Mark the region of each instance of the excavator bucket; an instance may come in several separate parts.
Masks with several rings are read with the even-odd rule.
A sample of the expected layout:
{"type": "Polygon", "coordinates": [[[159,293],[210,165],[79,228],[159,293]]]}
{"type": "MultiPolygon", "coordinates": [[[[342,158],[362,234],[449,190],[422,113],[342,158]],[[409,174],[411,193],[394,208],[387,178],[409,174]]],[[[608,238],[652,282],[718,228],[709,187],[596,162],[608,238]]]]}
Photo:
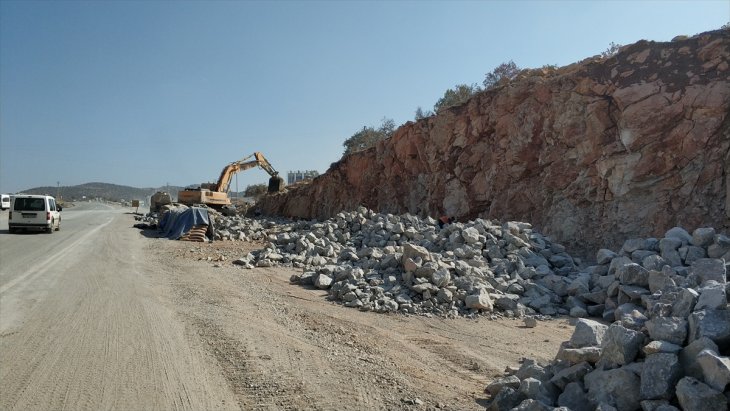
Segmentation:
{"type": "Polygon", "coordinates": [[[268,192],[270,193],[274,193],[279,192],[283,189],[284,185],[284,179],[278,176],[274,176],[269,179],[268,192]]]}

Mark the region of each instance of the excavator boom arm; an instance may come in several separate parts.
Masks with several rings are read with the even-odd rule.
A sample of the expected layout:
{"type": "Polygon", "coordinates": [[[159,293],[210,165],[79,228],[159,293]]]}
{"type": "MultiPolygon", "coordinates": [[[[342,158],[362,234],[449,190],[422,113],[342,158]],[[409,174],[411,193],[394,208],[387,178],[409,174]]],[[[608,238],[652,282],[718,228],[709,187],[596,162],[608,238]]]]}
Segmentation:
{"type": "Polygon", "coordinates": [[[273,177],[279,176],[277,172],[260,151],[255,153],[240,160],[229,164],[222,170],[217,183],[215,191],[224,192],[228,192],[232,178],[237,172],[244,171],[257,166],[260,167],[273,177]],[[252,158],[255,160],[247,161],[252,158]]]}
{"type": "Polygon", "coordinates": [[[266,171],[271,177],[275,177],[278,176],[278,173],[263,155],[261,152],[256,152],[255,151],[254,156],[258,162],[260,167],[266,171]]]}
{"type": "Polygon", "coordinates": [[[227,192],[229,188],[231,181],[233,177],[237,172],[246,170],[258,166],[257,161],[250,161],[246,162],[244,158],[243,160],[238,161],[232,163],[228,165],[222,170],[217,183],[214,191],[227,192]]]}

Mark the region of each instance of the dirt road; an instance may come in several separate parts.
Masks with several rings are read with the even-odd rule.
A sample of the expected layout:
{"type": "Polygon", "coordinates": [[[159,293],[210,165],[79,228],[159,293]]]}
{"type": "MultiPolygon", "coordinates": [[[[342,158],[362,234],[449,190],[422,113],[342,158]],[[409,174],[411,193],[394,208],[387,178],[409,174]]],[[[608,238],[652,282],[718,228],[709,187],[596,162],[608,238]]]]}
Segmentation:
{"type": "Polygon", "coordinates": [[[129,229],[131,217],[120,210],[96,203],[87,203],[63,211],[61,231],[51,234],[8,234],[6,222],[0,235],[0,360],[0,409],[193,409],[238,408],[236,400],[217,368],[211,364],[204,348],[199,344],[190,344],[187,331],[177,318],[177,313],[164,305],[153,280],[159,275],[150,269],[138,231],[129,229]]]}
{"type": "MultiPolygon", "coordinates": [[[[28,238],[43,242],[62,239],[55,235],[11,236],[1,231],[0,308],[0,409],[153,409],[205,409],[228,408],[255,409],[482,409],[485,403],[484,386],[508,366],[517,366],[521,357],[552,360],[561,341],[569,339],[572,329],[564,319],[540,323],[536,329],[526,329],[519,320],[453,320],[368,313],[337,305],[326,300],[326,292],[288,284],[292,269],[239,269],[230,262],[257,245],[241,243],[187,243],[146,237],[132,227],[133,218],[121,210],[87,210],[99,220],[76,217],[79,227],[66,223],[60,233],[74,232],[46,255],[26,258],[14,254],[26,248],[6,252],[6,245],[28,238]],[[23,261],[36,261],[29,271],[23,261]]],[[[88,212],[80,207],[72,212],[88,212]]]]}

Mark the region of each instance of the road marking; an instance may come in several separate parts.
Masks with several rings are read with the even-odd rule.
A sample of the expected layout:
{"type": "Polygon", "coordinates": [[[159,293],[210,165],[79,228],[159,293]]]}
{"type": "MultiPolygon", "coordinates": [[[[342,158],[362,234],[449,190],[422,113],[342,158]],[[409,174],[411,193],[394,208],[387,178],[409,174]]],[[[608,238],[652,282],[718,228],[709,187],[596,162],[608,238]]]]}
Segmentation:
{"type": "Polygon", "coordinates": [[[0,287],[0,294],[2,294],[22,281],[32,275],[41,274],[51,267],[51,264],[62,258],[66,253],[70,251],[90,236],[113,221],[111,217],[108,221],[96,227],[83,235],[78,239],[56,253],[48,257],[44,260],[31,267],[27,272],[4,285],[5,286],[0,287]]]}

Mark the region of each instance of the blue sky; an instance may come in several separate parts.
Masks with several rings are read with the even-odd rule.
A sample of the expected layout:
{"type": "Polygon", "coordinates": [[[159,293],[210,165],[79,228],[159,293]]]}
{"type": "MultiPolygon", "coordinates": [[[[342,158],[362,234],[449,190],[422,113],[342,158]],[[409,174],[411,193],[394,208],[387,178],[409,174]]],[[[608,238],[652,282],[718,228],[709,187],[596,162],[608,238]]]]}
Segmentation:
{"type": "MultiPolygon", "coordinates": [[[[342,142],[365,125],[377,126],[385,116],[401,124],[412,119],[418,105],[429,110],[448,88],[461,83],[481,83],[485,74],[501,63],[512,59],[520,67],[539,67],[546,64],[566,65],[606,50],[610,43],[629,44],[641,39],[667,41],[679,34],[691,35],[718,28],[730,20],[730,1],[296,1],[252,2],[237,1],[185,2],[165,1],[0,1],[0,192],[15,192],[40,185],[71,185],[97,181],[141,187],[194,184],[214,180],[224,165],[261,150],[279,171],[314,169],[322,173],[343,155],[342,142]]],[[[238,175],[239,190],[250,184],[265,183],[269,175],[256,168],[238,175]]]]}

